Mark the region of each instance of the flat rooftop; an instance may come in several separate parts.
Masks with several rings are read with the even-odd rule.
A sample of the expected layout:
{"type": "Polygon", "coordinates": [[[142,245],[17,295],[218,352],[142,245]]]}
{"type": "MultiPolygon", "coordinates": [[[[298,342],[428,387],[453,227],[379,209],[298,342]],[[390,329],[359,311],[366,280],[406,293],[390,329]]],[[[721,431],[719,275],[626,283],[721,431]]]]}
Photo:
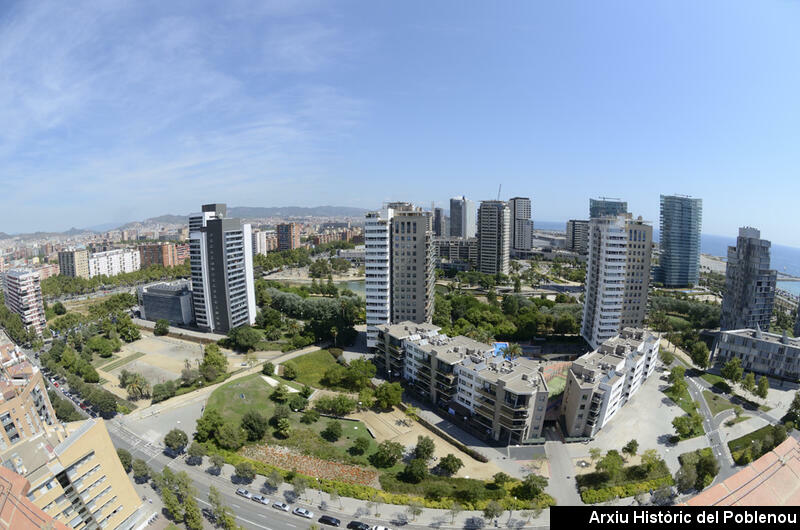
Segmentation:
{"type": "Polygon", "coordinates": [[[721,334],[724,334],[737,336],[774,344],[780,344],[796,348],[800,348],[800,338],[792,338],[790,337],[762,331],[755,329],[740,329],[738,330],[734,330],[722,331],[721,334]]]}

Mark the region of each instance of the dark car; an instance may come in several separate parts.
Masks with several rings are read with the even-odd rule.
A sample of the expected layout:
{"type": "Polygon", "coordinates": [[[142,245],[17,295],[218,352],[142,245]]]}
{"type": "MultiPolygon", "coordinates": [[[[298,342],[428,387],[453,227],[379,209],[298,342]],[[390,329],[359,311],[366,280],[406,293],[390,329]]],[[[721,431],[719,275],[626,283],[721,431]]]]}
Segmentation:
{"type": "Polygon", "coordinates": [[[341,522],[340,520],[331,516],[327,515],[322,515],[318,520],[318,522],[328,525],[336,527],[339,527],[341,522]]]}
{"type": "Polygon", "coordinates": [[[370,530],[370,526],[368,524],[358,521],[351,521],[347,526],[348,529],[357,530],[370,530]]]}

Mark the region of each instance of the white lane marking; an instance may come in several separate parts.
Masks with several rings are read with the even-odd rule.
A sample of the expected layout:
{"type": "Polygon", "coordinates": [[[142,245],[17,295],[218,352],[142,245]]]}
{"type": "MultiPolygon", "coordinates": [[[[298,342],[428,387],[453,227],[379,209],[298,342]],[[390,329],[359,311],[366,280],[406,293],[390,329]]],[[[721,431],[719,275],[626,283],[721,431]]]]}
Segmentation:
{"type": "MultiPolygon", "coordinates": [[[[240,516],[235,516],[235,518],[240,520],[244,522],[258,527],[267,530],[273,530],[269,527],[267,527],[246,519],[240,516]]],[[[208,506],[212,506],[207,502],[201,499],[196,497],[195,499],[199,502],[208,506]]],[[[289,524],[289,525],[294,527],[294,525],[289,524]]]]}

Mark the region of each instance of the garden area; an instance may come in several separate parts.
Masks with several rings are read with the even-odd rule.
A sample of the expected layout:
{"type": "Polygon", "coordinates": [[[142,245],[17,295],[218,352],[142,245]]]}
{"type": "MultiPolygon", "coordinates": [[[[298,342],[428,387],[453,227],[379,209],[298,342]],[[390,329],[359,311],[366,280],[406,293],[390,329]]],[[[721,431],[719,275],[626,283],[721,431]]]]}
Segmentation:
{"type": "Polygon", "coordinates": [[[767,453],[784,441],[787,437],[787,427],[782,424],[765,426],[739,438],[729,441],[728,446],[734,461],[739,465],[746,465],[767,453]]]}
{"type": "Polygon", "coordinates": [[[672,422],[677,434],[672,440],[673,443],[703,435],[705,433],[702,422],[702,417],[698,412],[698,405],[691,397],[688,390],[688,385],[685,378],[685,367],[678,365],[671,368],[668,378],[670,385],[662,392],[688,414],[674,418],[672,422]]]}
{"type": "MultiPolygon", "coordinates": [[[[626,461],[623,455],[616,450],[609,450],[602,458],[598,450],[593,455],[596,471],[590,473],[580,474],[575,477],[582,500],[588,504],[605,502],[615,498],[629,497],[661,488],[673,484],[673,479],[665,462],[660,458],[655,450],[651,449],[641,454],[641,464],[625,466],[626,461]]],[[[633,456],[636,450],[629,445],[622,451],[633,456]]]]}
{"type": "Polygon", "coordinates": [[[710,485],[719,472],[719,465],[714,456],[711,448],[705,448],[681,454],[678,459],[681,466],[679,470],[676,474],[675,481],[679,491],[685,493],[694,490],[701,491],[710,485]]]}

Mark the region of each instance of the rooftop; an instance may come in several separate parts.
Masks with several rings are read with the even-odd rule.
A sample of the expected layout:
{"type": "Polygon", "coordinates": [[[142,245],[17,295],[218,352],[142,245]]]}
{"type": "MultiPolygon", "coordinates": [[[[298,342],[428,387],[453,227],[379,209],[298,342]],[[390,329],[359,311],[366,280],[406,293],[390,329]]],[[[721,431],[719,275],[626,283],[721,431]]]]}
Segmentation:
{"type": "Polygon", "coordinates": [[[770,343],[787,345],[793,347],[800,348],[800,338],[792,338],[787,336],[786,334],[782,335],[762,331],[759,329],[740,329],[738,330],[734,330],[722,331],[722,334],[726,334],[749,338],[770,343]]]}

